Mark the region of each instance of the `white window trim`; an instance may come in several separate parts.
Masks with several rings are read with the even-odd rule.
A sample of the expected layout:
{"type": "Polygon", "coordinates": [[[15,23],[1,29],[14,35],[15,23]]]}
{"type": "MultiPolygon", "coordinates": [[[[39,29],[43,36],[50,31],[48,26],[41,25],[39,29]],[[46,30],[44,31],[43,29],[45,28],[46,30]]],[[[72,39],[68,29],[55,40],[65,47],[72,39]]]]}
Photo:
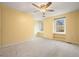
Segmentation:
{"type": "Polygon", "coordinates": [[[39,32],[43,32],[43,22],[41,20],[39,23],[39,32]]]}
{"type": "MultiPolygon", "coordinates": [[[[56,32],[56,27],[55,29],[56,26],[55,25],[57,20],[55,19],[54,18],[53,25],[53,33],[56,34],[66,34],[66,18],[65,17],[61,17],[64,18],[65,18],[64,21],[64,32],[56,32]]],[[[58,19],[59,21],[61,18],[58,19]]]]}

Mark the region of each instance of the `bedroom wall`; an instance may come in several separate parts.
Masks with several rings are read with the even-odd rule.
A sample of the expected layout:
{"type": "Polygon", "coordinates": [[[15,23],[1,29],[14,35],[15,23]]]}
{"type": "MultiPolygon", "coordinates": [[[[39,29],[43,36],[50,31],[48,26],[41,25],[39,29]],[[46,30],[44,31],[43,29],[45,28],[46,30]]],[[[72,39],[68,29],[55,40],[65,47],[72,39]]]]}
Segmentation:
{"type": "Polygon", "coordinates": [[[68,42],[75,43],[79,44],[79,35],[78,37],[79,33],[79,25],[78,27],[79,23],[79,11],[73,11],[75,12],[71,12],[60,15],[49,17],[47,18],[43,21],[44,25],[44,30],[42,35],[41,36],[48,38],[49,38],[62,41],[68,42]],[[66,17],[66,34],[62,35],[58,34],[54,34],[53,31],[52,27],[53,29],[53,22],[54,18],[60,18],[61,17],[66,17]]]}
{"type": "Polygon", "coordinates": [[[54,38],[57,40],[60,40],[73,43],[79,43],[79,39],[78,41],[77,36],[78,38],[77,34],[78,30],[77,31],[78,26],[77,28],[78,25],[77,24],[79,23],[78,19],[79,21],[78,16],[79,18],[78,14],[79,16],[79,11],[73,11],[75,12],[71,12],[64,14],[56,16],[53,17],[56,18],[66,17],[66,33],[67,34],[63,35],[54,34],[54,38]],[[61,37],[59,39],[56,37],[61,37]],[[60,36],[65,36],[63,37],[60,36]]]}
{"type": "Polygon", "coordinates": [[[1,33],[2,37],[2,45],[5,46],[19,43],[26,41],[30,39],[32,39],[34,32],[34,19],[31,14],[18,11],[14,9],[8,7],[4,5],[0,5],[2,8],[1,7],[2,11],[1,10],[2,14],[0,16],[2,16],[1,22],[2,20],[2,26],[1,24],[2,28],[2,35],[1,33]]]}
{"type": "Polygon", "coordinates": [[[1,5],[0,7],[0,48],[1,46],[1,5]]]}
{"type": "MultiPolygon", "coordinates": [[[[77,32],[78,30],[77,34],[78,40],[79,38],[79,26],[78,29],[77,32]]],[[[78,14],[78,19],[79,19],[79,15],[78,14]]],[[[79,20],[78,21],[76,22],[79,22],[79,20]]],[[[76,24],[78,24],[79,25],[79,23],[76,24]]]]}
{"type": "Polygon", "coordinates": [[[58,40],[63,40],[64,41],[65,40],[65,36],[67,35],[64,34],[53,34],[53,39],[58,40]]]}
{"type": "Polygon", "coordinates": [[[76,19],[77,19],[76,24],[77,29],[76,30],[77,35],[77,39],[79,39],[79,25],[78,27],[79,23],[79,12],[75,15],[77,16],[76,19]]]}
{"type": "Polygon", "coordinates": [[[52,25],[53,19],[52,21],[53,17],[49,17],[43,20],[43,31],[38,33],[37,35],[42,37],[52,39],[53,37],[52,32],[53,34],[52,30],[53,32],[52,25]]]}
{"type": "Polygon", "coordinates": [[[67,42],[78,43],[79,45],[79,39],[77,39],[78,35],[77,35],[79,30],[77,30],[79,27],[78,25],[79,21],[78,22],[79,18],[78,20],[79,15],[79,11],[75,11],[77,12],[73,12],[66,14],[67,20],[67,26],[66,24],[67,30],[66,28],[67,32],[66,30],[67,34],[66,35],[66,40],[67,42]],[[78,27],[77,28],[77,26],[78,26],[78,27]]]}

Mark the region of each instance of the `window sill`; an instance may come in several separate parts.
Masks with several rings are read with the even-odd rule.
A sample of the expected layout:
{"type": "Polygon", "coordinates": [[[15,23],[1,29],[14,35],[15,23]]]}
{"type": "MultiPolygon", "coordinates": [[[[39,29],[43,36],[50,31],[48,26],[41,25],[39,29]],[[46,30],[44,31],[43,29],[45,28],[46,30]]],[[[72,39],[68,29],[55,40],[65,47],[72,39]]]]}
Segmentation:
{"type": "Polygon", "coordinates": [[[55,32],[54,34],[56,34],[65,35],[66,33],[55,32]]]}

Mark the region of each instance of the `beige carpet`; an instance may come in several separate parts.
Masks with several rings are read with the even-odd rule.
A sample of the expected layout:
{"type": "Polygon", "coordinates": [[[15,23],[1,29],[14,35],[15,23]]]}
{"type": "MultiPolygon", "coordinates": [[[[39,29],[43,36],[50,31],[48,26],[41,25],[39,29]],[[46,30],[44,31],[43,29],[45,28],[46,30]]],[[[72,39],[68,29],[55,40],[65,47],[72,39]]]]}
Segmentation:
{"type": "Polygon", "coordinates": [[[42,38],[36,37],[38,38],[34,38],[33,40],[25,42],[21,44],[18,44],[13,46],[5,47],[0,49],[0,56],[8,56],[6,57],[10,56],[8,57],[16,56],[14,57],[18,56],[16,57],[20,56],[18,57],[24,57],[22,56],[27,57],[70,57],[70,56],[74,57],[79,56],[79,46],[74,45],[62,42],[58,41],[50,40],[42,38]]]}

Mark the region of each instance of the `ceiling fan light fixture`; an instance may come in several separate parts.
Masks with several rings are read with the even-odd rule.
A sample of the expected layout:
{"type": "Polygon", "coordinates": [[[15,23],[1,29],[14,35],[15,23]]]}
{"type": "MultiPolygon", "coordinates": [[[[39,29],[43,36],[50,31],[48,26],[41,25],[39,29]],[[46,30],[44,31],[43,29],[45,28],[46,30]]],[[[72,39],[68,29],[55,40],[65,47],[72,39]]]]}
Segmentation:
{"type": "Polygon", "coordinates": [[[40,12],[44,12],[45,14],[46,10],[47,9],[40,9],[40,12]]]}
{"type": "Polygon", "coordinates": [[[52,2],[48,2],[48,3],[41,4],[40,2],[40,5],[38,5],[34,3],[31,4],[39,9],[39,10],[43,15],[44,17],[47,11],[50,12],[52,12],[52,10],[49,10],[49,6],[53,3],[52,2]]]}

